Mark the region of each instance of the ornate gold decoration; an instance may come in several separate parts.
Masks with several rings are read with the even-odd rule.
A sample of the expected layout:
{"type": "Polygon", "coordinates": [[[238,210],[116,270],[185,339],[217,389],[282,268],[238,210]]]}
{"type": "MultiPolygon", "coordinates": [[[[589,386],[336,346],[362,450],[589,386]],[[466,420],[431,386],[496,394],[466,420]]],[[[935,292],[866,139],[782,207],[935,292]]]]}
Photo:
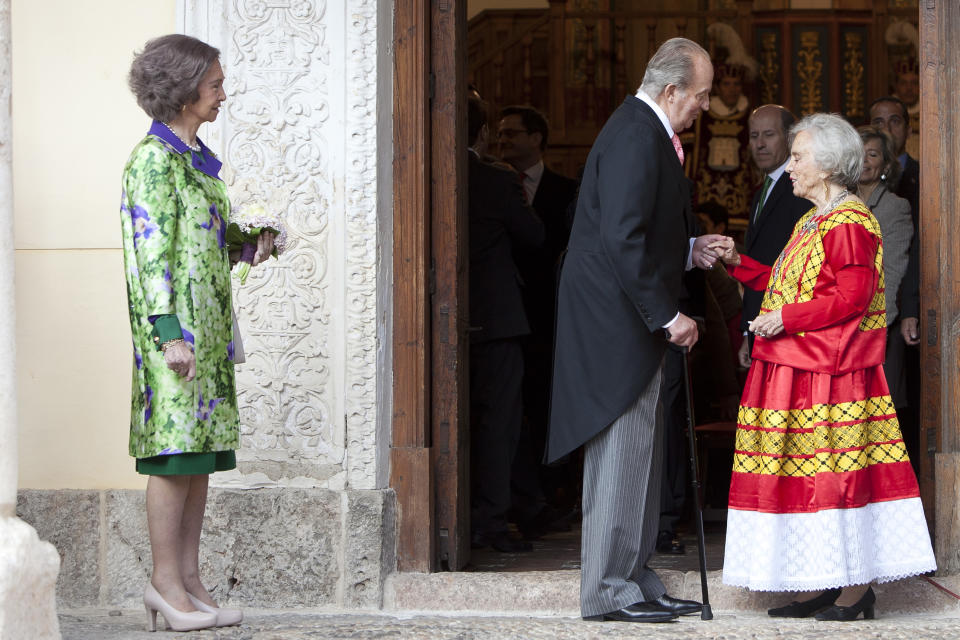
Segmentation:
{"type": "Polygon", "coordinates": [[[807,115],[822,110],[823,97],[820,86],[820,81],[822,76],[823,64],[819,59],[821,55],[819,43],[820,35],[817,31],[805,31],[800,34],[800,49],[798,53],[798,63],[797,74],[800,80],[801,93],[800,98],[800,103],[802,115],[807,115]]]}
{"type": "Polygon", "coordinates": [[[775,33],[767,32],[761,35],[761,51],[760,55],[761,65],[760,69],[761,93],[761,104],[778,103],[780,67],[778,63],[779,55],[775,33]]]}
{"type": "Polygon", "coordinates": [[[862,59],[862,35],[855,32],[847,32],[845,36],[844,69],[844,91],[847,118],[861,118],[864,114],[864,98],[865,92],[864,81],[865,71],[862,59]]]}

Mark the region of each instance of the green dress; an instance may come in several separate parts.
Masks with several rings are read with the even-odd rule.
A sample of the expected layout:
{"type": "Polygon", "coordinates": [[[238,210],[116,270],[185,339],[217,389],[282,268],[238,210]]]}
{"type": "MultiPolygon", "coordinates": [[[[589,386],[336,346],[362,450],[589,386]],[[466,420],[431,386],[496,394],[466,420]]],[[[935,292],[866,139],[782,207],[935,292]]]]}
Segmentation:
{"type": "Polygon", "coordinates": [[[239,421],[234,378],[230,270],[225,234],[230,207],[224,183],[217,177],[221,164],[202,142],[200,153],[192,151],[161,123],[155,121],[147,136],[134,149],[124,170],[121,221],[127,289],[134,355],[129,453],[136,458],[192,453],[232,452],[239,445],[239,421]],[[196,359],[196,378],[189,382],[168,368],[160,350],[155,320],[178,320],[182,337],[193,346],[196,359]]]}

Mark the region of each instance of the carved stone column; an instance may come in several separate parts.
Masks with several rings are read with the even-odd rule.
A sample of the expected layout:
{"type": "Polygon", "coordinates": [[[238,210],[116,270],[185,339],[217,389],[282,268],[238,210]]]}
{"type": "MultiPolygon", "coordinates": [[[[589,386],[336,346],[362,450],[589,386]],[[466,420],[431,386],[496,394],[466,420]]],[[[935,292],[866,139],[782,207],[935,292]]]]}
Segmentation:
{"type": "Polygon", "coordinates": [[[219,119],[200,134],[221,157],[233,207],[257,202],[284,214],[289,237],[287,253],[253,270],[246,284],[233,289],[247,360],[237,368],[242,430],[238,472],[213,476],[219,487],[316,487],[334,489],[383,489],[383,456],[377,438],[379,377],[383,364],[377,312],[378,286],[390,286],[378,276],[380,184],[377,159],[383,125],[378,116],[378,17],[376,0],[296,0],[276,2],[257,0],[180,0],[177,29],[220,48],[227,98],[219,119]]]}
{"type": "MultiPolygon", "coordinates": [[[[16,516],[17,478],[17,401],[16,390],[14,254],[8,249],[0,252],[0,298],[6,310],[0,316],[0,410],[0,638],[22,638],[43,639],[60,637],[55,605],[55,587],[60,561],[57,551],[51,544],[39,540],[35,530],[16,516]]],[[[0,0],[0,227],[8,239],[13,235],[13,208],[11,162],[12,127],[10,106],[11,64],[10,0],[0,0]]]]}

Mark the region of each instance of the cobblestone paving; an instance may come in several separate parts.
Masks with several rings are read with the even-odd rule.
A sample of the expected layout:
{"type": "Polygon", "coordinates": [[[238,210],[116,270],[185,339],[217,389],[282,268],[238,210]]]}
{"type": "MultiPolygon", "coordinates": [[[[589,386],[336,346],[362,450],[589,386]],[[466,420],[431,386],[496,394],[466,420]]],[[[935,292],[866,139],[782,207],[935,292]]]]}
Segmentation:
{"type": "Polygon", "coordinates": [[[823,639],[838,640],[955,640],[960,638],[960,617],[895,616],[853,623],[825,623],[812,620],[772,620],[761,614],[716,614],[713,621],[703,621],[694,615],[669,624],[589,623],[573,618],[542,618],[415,615],[395,616],[368,614],[299,613],[247,610],[245,623],[237,627],[186,633],[145,631],[145,614],[141,611],[112,611],[88,609],[66,612],[59,615],[63,640],[179,640],[188,638],[199,640],[318,640],[322,639],[389,640],[400,638],[439,640],[541,640],[642,638],[654,640],[772,640],[776,639],[803,640],[823,639]]]}

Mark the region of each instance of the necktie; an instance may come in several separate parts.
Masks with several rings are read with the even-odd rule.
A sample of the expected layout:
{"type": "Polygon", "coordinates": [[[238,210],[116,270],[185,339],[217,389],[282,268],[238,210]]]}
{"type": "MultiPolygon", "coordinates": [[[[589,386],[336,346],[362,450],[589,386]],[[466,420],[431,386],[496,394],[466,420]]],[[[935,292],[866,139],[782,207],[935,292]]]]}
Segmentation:
{"type": "Polygon", "coordinates": [[[524,198],[525,203],[529,204],[529,199],[527,195],[527,191],[525,181],[527,178],[527,174],[522,171],[518,172],[522,189],[522,193],[524,198]]]}
{"type": "Polygon", "coordinates": [[[684,153],[678,135],[674,133],[671,140],[678,157],[679,161],[682,165],[684,161],[684,153]]]}
{"type": "Polygon", "coordinates": [[[763,186],[754,216],[754,224],[758,220],[768,192],[773,182],[773,181],[768,174],[765,178],[763,186]]]}

